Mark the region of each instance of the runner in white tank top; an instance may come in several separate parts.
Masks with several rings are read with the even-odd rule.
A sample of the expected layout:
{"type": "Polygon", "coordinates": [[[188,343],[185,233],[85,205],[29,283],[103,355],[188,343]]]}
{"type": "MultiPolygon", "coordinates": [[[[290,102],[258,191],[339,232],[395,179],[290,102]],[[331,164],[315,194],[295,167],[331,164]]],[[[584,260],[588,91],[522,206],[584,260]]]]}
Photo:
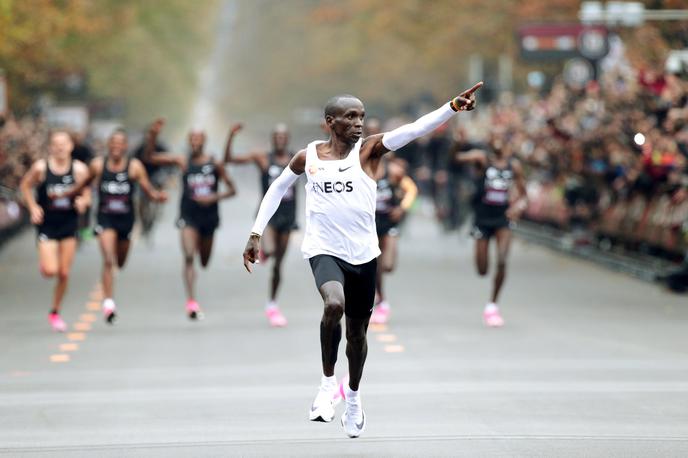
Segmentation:
{"type": "Polygon", "coordinates": [[[307,180],[306,189],[306,229],[302,247],[304,258],[309,259],[319,255],[331,255],[354,265],[364,264],[378,257],[380,253],[375,226],[376,182],[362,169],[359,154],[362,140],[359,139],[346,158],[339,160],[319,160],[316,146],[327,142],[319,141],[310,143],[307,148],[305,166],[307,180]]]}
{"type": "Polygon", "coordinates": [[[283,195],[302,173],[307,173],[306,234],[302,249],[312,268],[316,284],[324,302],[324,311],[320,326],[320,334],[323,374],[319,391],[309,411],[309,420],[329,422],[333,420],[338,391],[344,395],[347,405],[341,421],[348,437],[358,437],[364,430],[366,421],[358,391],[367,352],[366,334],[375,296],[375,281],[379,251],[375,223],[376,184],[374,178],[383,155],[429,133],[447,121],[458,111],[472,110],[475,106],[474,92],[483,85],[478,83],[438,109],[393,131],[361,139],[365,112],[362,102],[354,96],[344,95],[333,97],[325,107],[325,121],[331,135],[329,140],[309,144],[307,148],[298,152],[284,171],[271,185],[264,197],[243,255],[245,268],[250,272],[258,255],[262,233],[278,206],[283,195]],[[346,314],[347,355],[349,366],[349,385],[338,387],[334,372],[338,348],[342,333],[341,319],[346,314]]]}

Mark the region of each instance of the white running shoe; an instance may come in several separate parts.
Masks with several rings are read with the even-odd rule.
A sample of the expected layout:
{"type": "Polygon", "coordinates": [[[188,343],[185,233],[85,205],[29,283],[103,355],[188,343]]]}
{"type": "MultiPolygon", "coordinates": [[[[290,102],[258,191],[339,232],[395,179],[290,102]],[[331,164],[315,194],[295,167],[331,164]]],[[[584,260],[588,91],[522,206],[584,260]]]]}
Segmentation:
{"type": "Polygon", "coordinates": [[[341,418],[341,422],[345,432],[349,438],[354,438],[359,437],[364,432],[366,424],[365,412],[363,411],[361,402],[360,395],[354,397],[349,396],[345,399],[346,409],[341,418]]]}
{"type": "Polygon", "coordinates": [[[107,298],[103,300],[102,306],[104,317],[106,323],[112,325],[115,321],[117,317],[116,310],[116,305],[113,299],[107,298]]]}
{"type": "Polygon", "coordinates": [[[309,411],[309,421],[330,422],[334,419],[335,411],[335,405],[336,394],[338,390],[338,385],[335,379],[334,383],[327,380],[323,375],[318,393],[309,411]]]}

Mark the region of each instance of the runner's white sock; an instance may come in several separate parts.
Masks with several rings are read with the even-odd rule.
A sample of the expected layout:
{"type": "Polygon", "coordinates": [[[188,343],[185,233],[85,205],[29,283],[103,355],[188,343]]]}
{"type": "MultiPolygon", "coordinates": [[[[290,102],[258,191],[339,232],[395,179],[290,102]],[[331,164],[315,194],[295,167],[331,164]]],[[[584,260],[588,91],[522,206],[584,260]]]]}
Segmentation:
{"type": "Polygon", "coordinates": [[[105,298],[102,304],[104,309],[108,310],[112,310],[115,309],[115,303],[113,299],[111,298],[105,298]]]}
{"type": "Polygon", "coordinates": [[[353,401],[358,400],[359,395],[359,391],[355,391],[353,390],[347,385],[345,395],[347,401],[353,401]]]}
{"type": "Polygon", "coordinates": [[[267,310],[279,307],[278,306],[277,302],[273,300],[271,300],[267,302],[265,306],[266,310],[267,310]]]}
{"type": "Polygon", "coordinates": [[[490,302],[492,303],[488,303],[485,307],[485,313],[493,313],[498,311],[498,307],[497,307],[496,303],[490,302]]]}
{"type": "Polygon", "coordinates": [[[332,388],[337,386],[337,380],[335,375],[329,377],[324,375],[323,375],[321,379],[321,387],[326,388],[332,388]]]}

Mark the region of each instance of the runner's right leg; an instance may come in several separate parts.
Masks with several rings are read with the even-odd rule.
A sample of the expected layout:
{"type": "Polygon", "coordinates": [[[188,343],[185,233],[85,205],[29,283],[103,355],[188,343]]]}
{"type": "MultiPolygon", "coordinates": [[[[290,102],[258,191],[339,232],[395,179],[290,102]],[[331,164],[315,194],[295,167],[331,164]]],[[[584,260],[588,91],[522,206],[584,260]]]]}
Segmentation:
{"type": "MultiPolygon", "coordinates": [[[[59,241],[52,239],[38,240],[39,268],[42,277],[49,278],[55,277],[58,273],[59,265],[58,248],[59,250],[59,241]]],[[[59,311],[59,303],[56,310],[59,311]]]]}
{"type": "Polygon", "coordinates": [[[271,301],[275,301],[281,281],[281,265],[287,249],[290,237],[290,232],[283,232],[271,231],[274,236],[274,256],[275,258],[273,266],[271,281],[270,297],[271,301]]]}
{"type": "Polygon", "coordinates": [[[319,290],[324,302],[324,309],[320,327],[321,352],[323,373],[318,393],[311,407],[309,417],[310,421],[320,421],[329,422],[334,419],[334,401],[338,388],[337,382],[334,373],[338,349],[342,334],[341,320],[344,313],[344,288],[341,282],[332,280],[324,283],[320,286],[319,290]]]}
{"type": "Polygon", "coordinates": [[[337,281],[328,281],[323,284],[319,290],[324,302],[324,310],[320,326],[321,354],[322,360],[323,374],[328,377],[333,376],[337,357],[338,348],[342,335],[342,331],[341,320],[344,313],[345,298],[343,284],[337,281]]]}
{"type": "Polygon", "coordinates": [[[493,303],[497,303],[500,292],[506,276],[506,264],[511,242],[511,230],[507,227],[501,228],[496,231],[495,236],[497,247],[497,269],[494,281],[492,299],[493,303]]]}
{"type": "Polygon", "coordinates": [[[264,235],[261,239],[261,249],[259,253],[259,259],[261,263],[264,263],[274,254],[276,246],[276,240],[277,234],[273,227],[269,223],[268,226],[265,228],[264,235]]]}
{"type": "Polygon", "coordinates": [[[198,248],[200,259],[201,267],[206,268],[209,262],[212,253],[212,249],[214,241],[214,234],[211,233],[210,235],[205,235],[199,236],[198,243],[198,248]]]}
{"type": "Polygon", "coordinates": [[[475,249],[475,258],[477,271],[480,276],[485,276],[488,271],[488,258],[489,238],[481,238],[476,240],[475,249]]]}
{"type": "Polygon", "coordinates": [[[196,319],[198,311],[198,304],[195,299],[195,291],[194,289],[196,276],[194,264],[194,260],[200,237],[198,232],[194,227],[186,226],[181,229],[181,241],[183,254],[184,258],[183,273],[184,282],[187,296],[186,310],[190,318],[196,319]]]}
{"type": "Polygon", "coordinates": [[[376,278],[376,293],[378,300],[370,320],[374,324],[385,324],[389,319],[391,312],[390,305],[385,297],[383,287],[383,280],[384,274],[391,273],[395,268],[397,256],[397,237],[394,235],[387,234],[380,237],[380,245],[381,253],[379,260],[376,278]]]}
{"type": "Polygon", "coordinates": [[[288,246],[290,235],[289,231],[283,232],[279,232],[272,230],[268,233],[268,237],[274,237],[274,262],[271,275],[270,292],[270,299],[266,306],[265,311],[271,326],[276,327],[282,327],[287,325],[287,321],[280,309],[276,301],[277,294],[281,281],[281,265],[288,246]]]}
{"type": "Polygon", "coordinates": [[[124,267],[127,259],[130,247],[130,240],[117,240],[117,264],[120,269],[124,267]]]}
{"type": "Polygon", "coordinates": [[[77,241],[76,237],[71,237],[60,240],[58,245],[59,261],[58,281],[55,290],[54,300],[53,304],[54,308],[59,310],[61,304],[68,285],[68,281],[70,272],[77,246],[77,241]]]}
{"type": "MultiPolygon", "coordinates": [[[[39,268],[41,275],[45,278],[49,278],[56,277],[59,272],[59,241],[52,239],[38,240],[39,268]]],[[[66,325],[59,314],[60,310],[60,302],[56,303],[53,299],[52,307],[49,314],[49,322],[54,330],[62,332],[66,330],[66,325]]]]}
{"type": "Polygon", "coordinates": [[[58,263],[57,274],[57,280],[54,291],[53,300],[53,307],[49,319],[53,329],[62,332],[66,330],[66,325],[59,315],[62,301],[68,285],[69,274],[76,250],[77,246],[77,241],[76,237],[70,237],[57,241],[57,259],[58,263]]]}
{"type": "Polygon", "coordinates": [[[117,261],[117,232],[111,228],[105,228],[98,236],[101,251],[103,259],[102,276],[102,281],[104,298],[102,303],[104,317],[107,323],[112,324],[115,318],[115,303],[113,299],[113,286],[114,268],[117,261]]]}

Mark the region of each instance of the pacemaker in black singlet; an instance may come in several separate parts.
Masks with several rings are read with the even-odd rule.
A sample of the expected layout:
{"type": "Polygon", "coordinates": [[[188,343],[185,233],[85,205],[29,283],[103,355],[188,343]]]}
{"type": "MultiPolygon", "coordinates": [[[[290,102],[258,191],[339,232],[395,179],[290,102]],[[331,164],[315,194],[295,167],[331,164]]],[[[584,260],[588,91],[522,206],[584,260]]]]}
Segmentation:
{"type": "Polygon", "coordinates": [[[473,234],[476,238],[491,238],[499,228],[509,227],[510,223],[506,215],[509,205],[509,198],[514,176],[510,159],[506,167],[502,168],[495,166],[488,156],[488,164],[482,175],[476,183],[476,191],[473,201],[475,220],[473,234]]]}
{"type": "Polygon", "coordinates": [[[125,168],[119,172],[113,172],[108,167],[108,160],[105,159],[101,178],[98,189],[99,195],[99,203],[97,219],[96,233],[100,234],[106,229],[113,229],[117,232],[118,240],[129,240],[135,219],[133,208],[133,200],[134,185],[129,178],[129,169],[130,161],[127,160],[125,168]]]}
{"type": "MultiPolygon", "coordinates": [[[[278,233],[282,233],[289,232],[297,228],[296,219],[296,198],[293,184],[284,195],[278,208],[268,224],[271,227],[278,233]]],[[[269,154],[269,164],[267,170],[261,174],[261,182],[264,195],[269,187],[281,174],[288,165],[288,161],[286,165],[281,165],[276,162],[275,153],[269,154]]]]}
{"type": "Polygon", "coordinates": [[[202,237],[207,237],[212,235],[219,225],[219,208],[217,202],[207,206],[202,205],[193,200],[194,197],[208,196],[217,193],[219,176],[214,162],[211,160],[198,166],[189,161],[187,169],[183,175],[182,180],[183,192],[180,205],[180,216],[177,223],[178,227],[182,228],[188,226],[197,229],[202,237]]]}
{"type": "Polygon", "coordinates": [[[74,161],[71,159],[68,171],[62,175],[55,174],[51,171],[49,161],[46,161],[46,177],[37,189],[37,202],[43,210],[44,214],[43,223],[37,226],[38,240],[61,240],[75,236],[78,229],[78,215],[74,205],[74,198],[66,197],[61,197],[73,187],[75,183],[73,168],[74,161]]]}
{"type": "Polygon", "coordinates": [[[395,208],[399,206],[401,200],[399,197],[399,186],[391,183],[389,179],[388,165],[385,160],[385,172],[383,177],[377,181],[376,216],[376,228],[378,237],[389,235],[393,236],[398,235],[398,222],[392,221],[390,217],[390,212],[395,208]]]}

